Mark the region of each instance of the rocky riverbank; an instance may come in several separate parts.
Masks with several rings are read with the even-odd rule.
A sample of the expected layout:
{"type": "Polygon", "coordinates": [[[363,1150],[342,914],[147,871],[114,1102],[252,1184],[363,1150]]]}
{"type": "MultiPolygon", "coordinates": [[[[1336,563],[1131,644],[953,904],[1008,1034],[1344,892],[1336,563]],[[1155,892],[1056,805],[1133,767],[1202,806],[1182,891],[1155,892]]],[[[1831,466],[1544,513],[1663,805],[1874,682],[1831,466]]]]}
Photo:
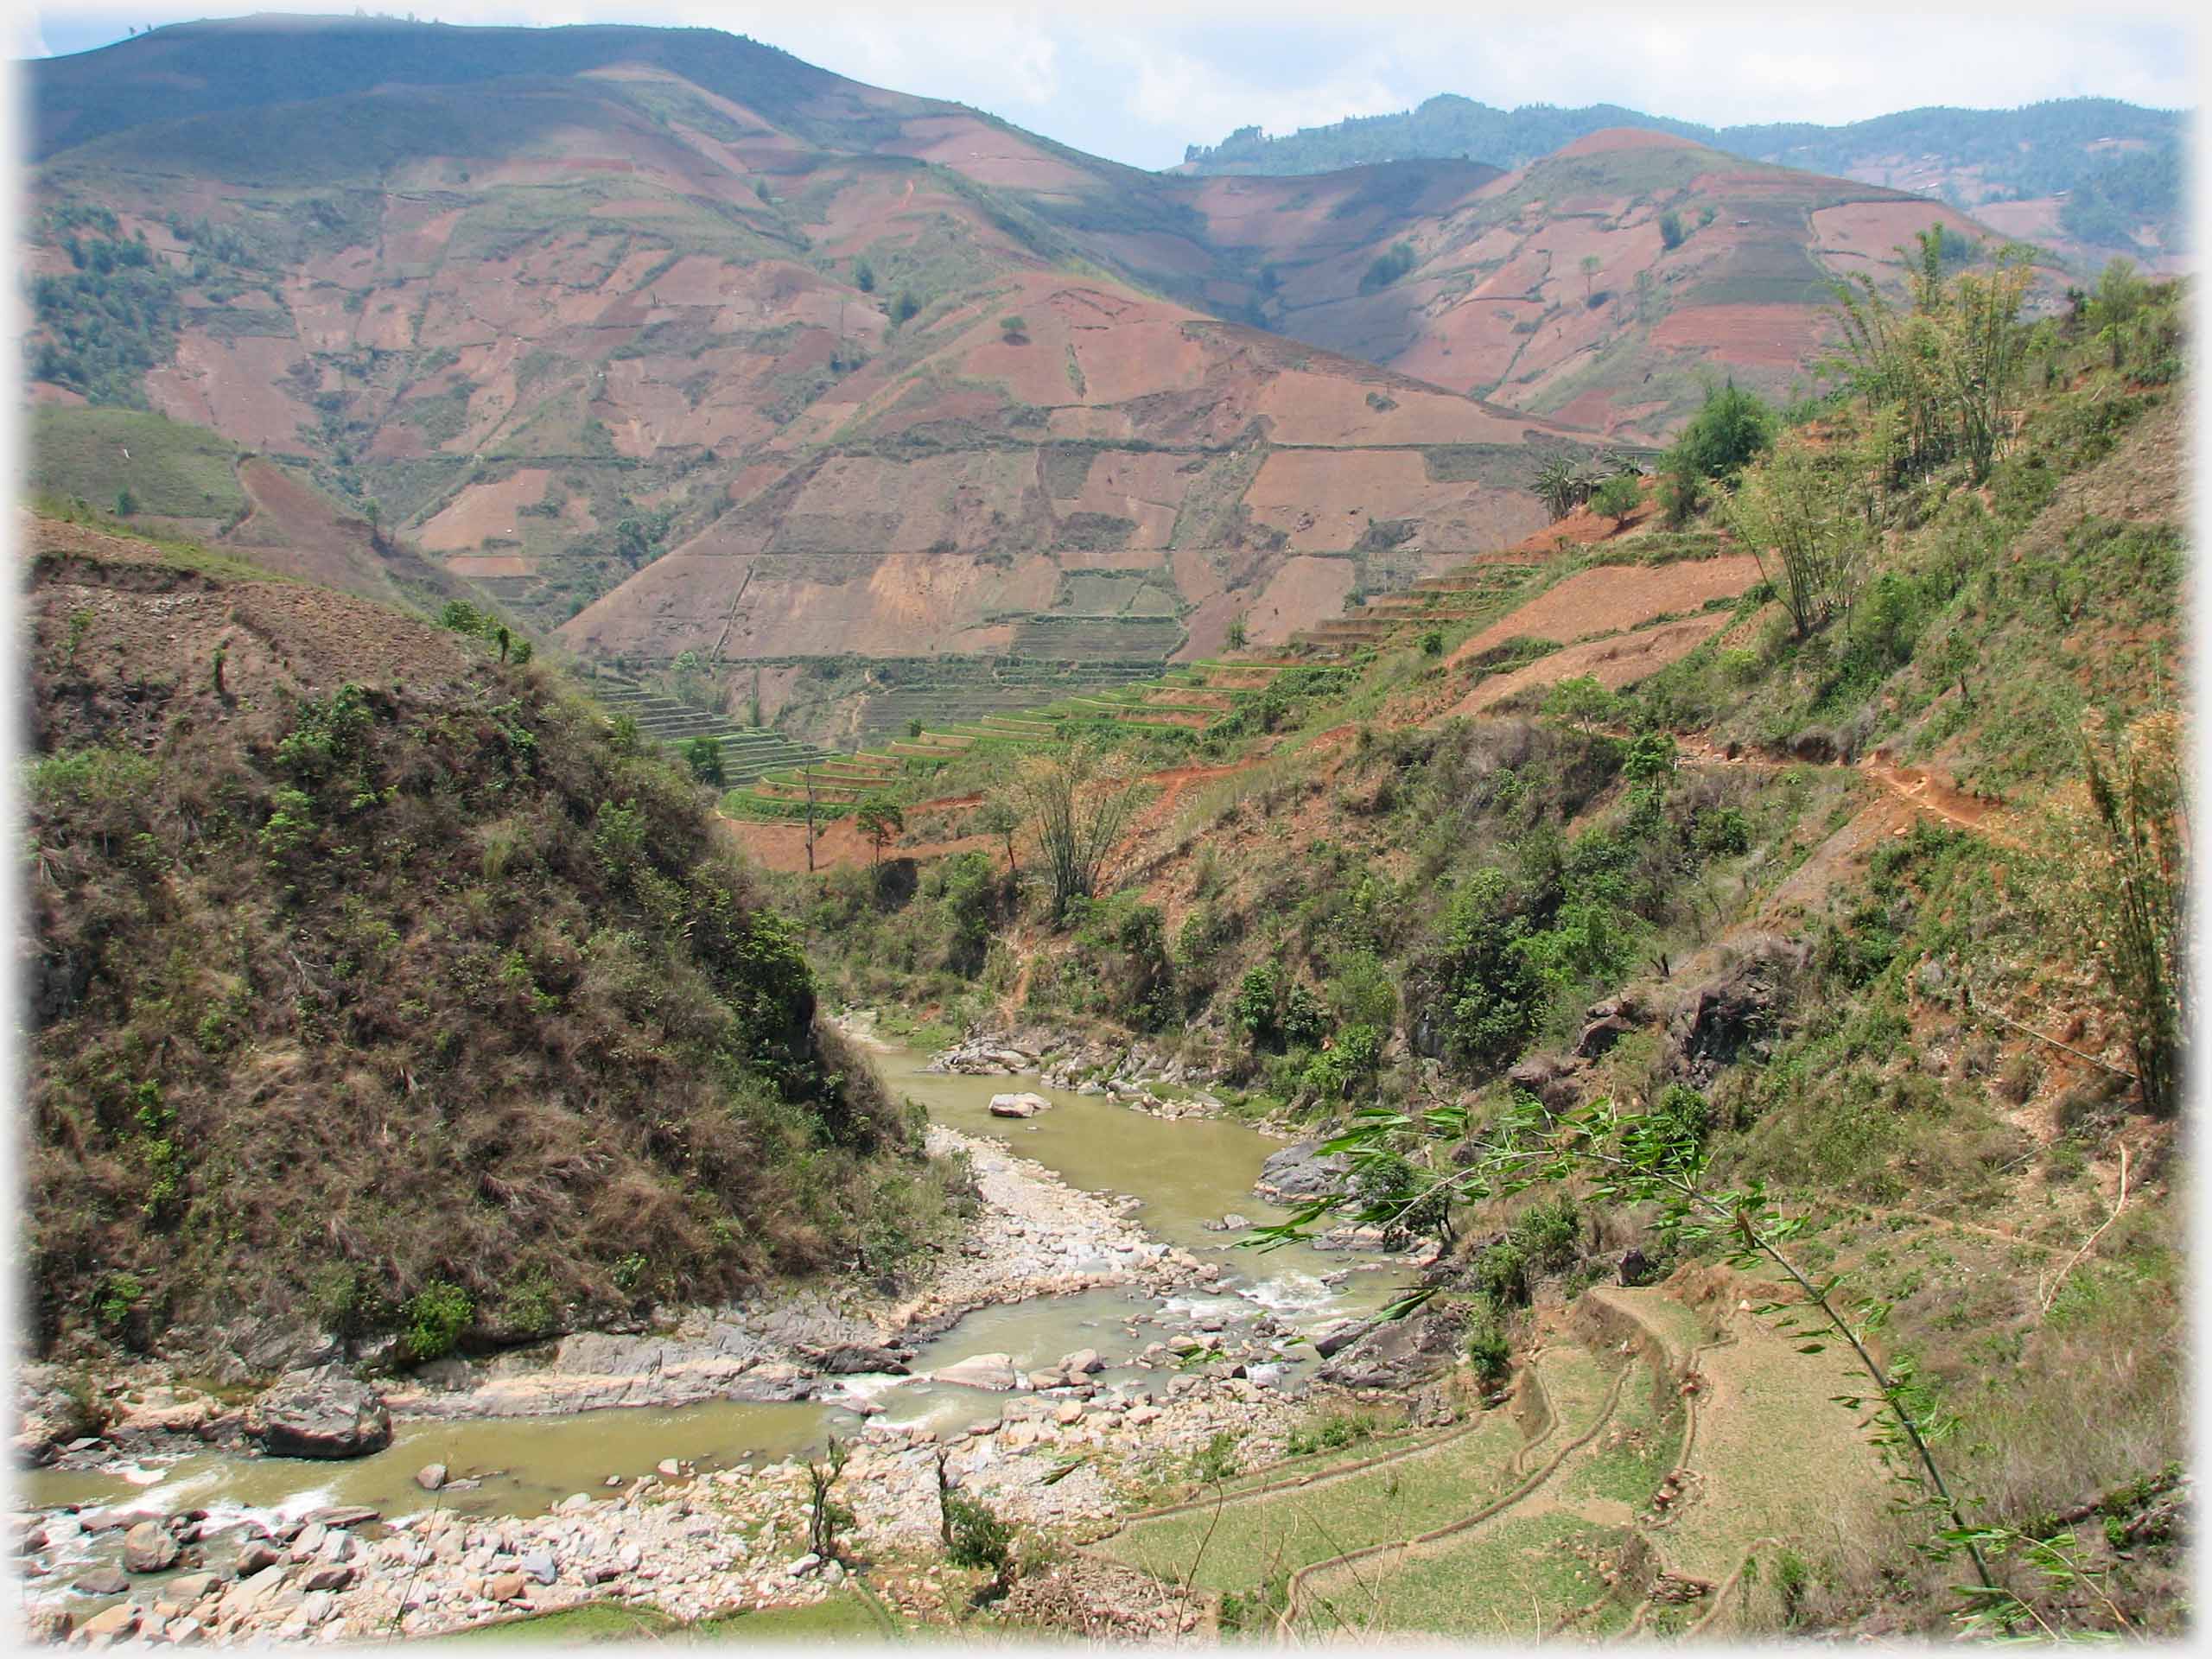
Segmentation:
{"type": "Polygon", "coordinates": [[[938,1072],[976,1076],[1010,1076],[1036,1072],[1045,1087],[1114,1099],[1118,1103],[1162,1119],[1212,1116],[1224,1109],[1224,1102],[1211,1091],[1219,1077],[1211,1068],[1168,1055],[1144,1039],[1124,1044],[1071,1035],[1046,1027],[974,1032],[938,1053],[926,1069],[938,1072]]]}
{"type": "MultiPolygon", "coordinates": [[[[1020,1373],[1007,1355],[979,1355],[943,1368],[939,1381],[1007,1395],[995,1420],[951,1433],[872,1421],[861,1429],[836,1491],[855,1513],[855,1542],[872,1559],[897,1560],[918,1610],[962,1576],[937,1566],[938,1469],[1014,1522],[1074,1538],[1099,1531],[1124,1504],[1224,1433],[1248,1465],[1280,1453],[1287,1430],[1310,1409],[1287,1332],[1255,1302],[1210,1293],[1222,1270],[1147,1236],[1123,1200],[1082,1192],[995,1142],[932,1125],[931,1150],[970,1161],[981,1211],[968,1237],[918,1294],[893,1302],[792,1302],[765,1313],[699,1313],[652,1335],[586,1335],[477,1366],[429,1367],[374,1402],[333,1401],[325,1419],[379,1432],[378,1409],[402,1416],[537,1415],[601,1405],[838,1396],[853,1374],[909,1371],[921,1344],[979,1307],[1122,1286],[1171,1300],[1163,1312],[1130,1314],[1126,1336],[1148,1322],[1160,1333],[1104,1382],[1096,1352],[1072,1352],[1050,1370],[1020,1373]]],[[[703,1471],[666,1459],[654,1476],[570,1495],[546,1516],[519,1520],[458,1516],[431,1493],[413,1513],[328,1512],[275,1525],[191,1510],[162,1517],[158,1502],[18,1515],[16,1549],[35,1630],[99,1645],[126,1639],[220,1643],[425,1634],[591,1599],[637,1599],[678,1618],[819,1599],[843,1571],[804,1549],[806,1471],[798,1460],[703,1471]]],[[[256,1424],[257,1414],[174,1389],[143,1390],[123,1436],[156,1465],[161,1440],[256,1424]]],[[[84,1462],[118,1449],[102,1438],[65,1455],[84,1462]]],[[[1340,1328],[1320,1344],[1332,1353],[1354,1334],[1340,1328]]]]}

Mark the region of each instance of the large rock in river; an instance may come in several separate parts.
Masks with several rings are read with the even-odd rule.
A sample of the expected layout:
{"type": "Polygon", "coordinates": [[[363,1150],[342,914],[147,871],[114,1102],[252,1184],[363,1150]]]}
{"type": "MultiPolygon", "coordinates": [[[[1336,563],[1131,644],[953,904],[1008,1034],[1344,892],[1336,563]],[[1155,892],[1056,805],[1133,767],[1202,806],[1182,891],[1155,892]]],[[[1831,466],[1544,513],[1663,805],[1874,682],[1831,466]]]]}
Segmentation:
{"type": "Polygon", "coordinates": [[[344,1459],[365,1455],[384,1449],[393,1439],[390,1415],[380,1397],[365,1385],[334,1370],[288,1374],[258,1401],[249,1418],[249,1431],[270,1454],[321,1459],[344,1459]]]}
{"type": "Polygon", "coordinates": [[[1319,1141],[1309,1140],[1293,1144],[1266,1158],[1255,1187],[1262,1196],[1273,1198],[1299,1198],[1316,1197],[1338,1191],[1351,1164],[1344,1154],[1320,1154],[1318,1150],[1319,1141]]]}
{"type": "Polygon", "coordinates": [[[1033,1091],[994,1094],[988,1104],[988,1112],[995,1116],[1010,1118],[1029,1118],[1050,1108],[1052,1102],[1033,1091]]]}
{"type": "Polygon", "coordinates": [[[1455,1356],[1459,1321],[1448,1313],[1427,1313],[1396,1320],[1378,1321],[1348,1346],[1337,1352],[1319,1368],[1321,1379],[1347,1388],[1400,1389],[1440,1370],[1455,1356]]]}
{"type": "Polygon", "coordinates": [[[1022,1380],[1008,1354],[994,1353],[974,1356],[954,1363],[934,1371],[934,1380],[995,1391],[1009,1391],[1020,1386],[1022,1380]]]}

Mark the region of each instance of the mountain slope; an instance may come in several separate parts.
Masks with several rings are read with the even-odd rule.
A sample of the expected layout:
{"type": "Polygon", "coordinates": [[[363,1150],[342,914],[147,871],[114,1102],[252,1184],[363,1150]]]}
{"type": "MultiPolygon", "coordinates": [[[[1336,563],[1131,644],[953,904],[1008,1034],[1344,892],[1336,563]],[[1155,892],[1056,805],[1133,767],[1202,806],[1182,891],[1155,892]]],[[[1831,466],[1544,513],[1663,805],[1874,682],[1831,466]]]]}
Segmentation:
{"type": "Polygon", "coordinates": [[[1097,676],[1215,650],[1237,621],[1265,645],[1539,525],[1529,481],[1546,453],[1661,437],[1717,377],[1784,391],[1821,352],[1820,284],[1838,270],[1873,268],[1916,227],[1967,221],[1891,193],[1624,139],[1591,141],[1511,175],[1459,161],[1408,161],[1306,180],[1163,178],[1086,156],[962,106],[860,86],[733,35],[639,29],[465,29],[378,20],[257,19],[176,26],[29,70],[39,164],[26,263],[35,276],[34,394],[51,402],[140,403],[305,470],[349,512],[487,591],[505,613],[596,656],[658,665],[695,652],[729,706],[829,659],[984,653],[1057,661],[1097,676]],[[1660,216],[1719,214],[1665,251],[1660,216]]]}
{"type": "MultiPolygon", "coordinates": [[[[1832,344],[1833,282],[1863,272],[1886,281],[1896,268],[1894,249],[1938,226],[1964,249],[1988,234],[1954,210],[1892,190],[1740,161],[1685,138],[1622,127],[1592,133],[1510,174],[1462,168],[1467,188],[1410,194],[1406,215],[1376,236],[1339,246],[1292,250],[1272,270],[1267,326],[1529,413],[1648,442],[1669,433],[1719,378],[1732,377],[1774,395],[1810,385],[1812,365],[1832,344]]],[[[1257,219],[1325,194],[1344,174],[1309,178],[1224,178],[1209,181],[1205,200],[1224,223],[1257,219]]]]}
{"type": "Polygon", "coordinates": [[[617,1317],[651,1299],[714,1300],[766,1277],[849,1262],[866,1215],[874,1252],[931,1214],[905,1121],[816,1019],[811,979],[786,930],[762,911],[687,779],[632,751],[547,671],[498,663],[483,645],[327,589],[65,522],[28,523],[29,693],[26,1251],[41,1348],[89,1333],[202,1358],[277,1331],[372,1336],[458,1307],[452,1328],[496,1340],[617,1317]]]}

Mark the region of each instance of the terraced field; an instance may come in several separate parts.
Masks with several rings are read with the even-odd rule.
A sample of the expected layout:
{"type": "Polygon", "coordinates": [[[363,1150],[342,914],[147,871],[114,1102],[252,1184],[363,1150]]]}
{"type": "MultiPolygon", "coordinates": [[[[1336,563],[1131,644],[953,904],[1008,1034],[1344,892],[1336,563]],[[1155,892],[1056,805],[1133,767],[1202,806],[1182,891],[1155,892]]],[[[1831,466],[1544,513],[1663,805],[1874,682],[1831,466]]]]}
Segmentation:
{"type": "Polygon", "coordinates": [[[612,712],[633,718],[642,734],[659,745],[679,746],[702,735],[715,737],[720,743],[725,779],[732,784],[750,783],[777,769],[834,760],[832,752],[798,741],[771,729],[745,725],[650,691],[630,682],[602,677],[588,683],[594,698],[612,712]]]}
{"type": "Polygon", "coordinates": [[[1852,1379],[1834,1355],[1807,1356],[1723,1297],[1701,1312],[1668,1290],[1598,1287],[1573,1308],[1572,1334],[1535,1351],[1522,1373],[1519,1409],[1384,1451],[1346,1449],[1259,1470],[1191,1502],[1135,1516],[1091,1550],[1108,1560],[1222,1596],[1257,1599],[1297,1640],[1368,1642],[1415,1633],[1502,1641],[1715,1631],[1745,1620],[1745,1560],[1819,1531],[1847,1528],[1882,1496],[1882,1469],[1855,1418],[1830,1402],[1852,1379]]]}
{"type": "MultiPolygon", "coordinates": [[[[1274,677],[1295,664],[1281,661],[1224,663],[1208,659],[1121,685],[1103,685],[1049,701],[1025,700],[1004,711],[963,721],[910,719],[899,724],[897,735],[875,748],[825,760],[796,755],[732,779],[751,785],[724,798],[725,812],[773,818],[789,817],[810,803],[817,817],[834,817],[853,808],[869,793],[976,747],[1014,750],[1052,747],[1067,742],[1078,733],[1180,729],[1198,734],[1233,715],[1240,701],[1260,694],[1274,677]]],[[[689,733],[670,715],[666,728],[689,733]]],[[[918,703],[932,695],[918,688],[913,694],[918,703]]]]}

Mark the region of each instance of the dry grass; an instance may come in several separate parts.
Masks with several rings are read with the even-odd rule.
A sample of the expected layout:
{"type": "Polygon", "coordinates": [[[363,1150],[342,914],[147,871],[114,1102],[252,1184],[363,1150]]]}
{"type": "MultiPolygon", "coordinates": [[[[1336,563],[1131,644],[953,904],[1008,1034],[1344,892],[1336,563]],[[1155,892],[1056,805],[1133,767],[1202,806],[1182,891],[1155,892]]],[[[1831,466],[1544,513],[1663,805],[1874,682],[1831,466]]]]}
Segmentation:
{"type": "Polygon", "coordinates": [[[499,665],[482,646],[336,594],[175,569],[129,541],[74,536],[43,552],[30,598],[34,754],[28,780],[35,1027],[29,1050],[29,1259],[41,1344],[78,1332],[190,1350],[229,1319],[364,1332],[403,1323],[407,1302],[437,1281],[461,1287],[480,1336],[529,1337],[661,1300],[715,1299],[779,1273],[855,1264],[887,1272],[942,1210],[945,1192],[867,1067],[815,1020],[812,981],[788,931],[758,907],[748,871],[713,836],[699,791],[656,760],[616,748],[603,721],[545,673],[499,665]]]}

